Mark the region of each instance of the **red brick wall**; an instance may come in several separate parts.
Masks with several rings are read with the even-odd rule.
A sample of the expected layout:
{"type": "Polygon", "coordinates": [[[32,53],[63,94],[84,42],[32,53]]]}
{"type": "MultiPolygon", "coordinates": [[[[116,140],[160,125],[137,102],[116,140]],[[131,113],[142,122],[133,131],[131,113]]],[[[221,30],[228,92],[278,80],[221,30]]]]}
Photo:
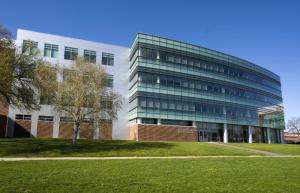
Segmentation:
{"type": "Polygon", "coordinates": [[[91,124],[86,123],[82,123],[80,129],[80,138],[83,138],[92,139],[93,137],[94,132],[93,127],[91,124]]]}
{"type": "Polygon", "coordinates": [[[104,124],[100,129],[99,133],[100,137],[100,139],[105,140],[111,140],[112,138],[112,125],[110,124],[104,124]]]}
{"type": "Polygon", "coordinates": [[[134,124],[136,125],[131,125],[130,128],[130,139],[133,140],[138,140],[138,124],[134,124]]]}
{"type": "MultiPolygon", "coordinates": [[[[74,127],[73,123],[67,122],[62,122],[60,123],[59,136],[61,138],[72,138],[73,134],[73,127],[74,127]]],[[[94,134],[94,130],[93,126],[87,123],[83,123],[81,124],[80,133],[80,138],[85,138],[92,139],[94,134]]],[[[100,128],[99,135],[100,135],[100,139],[109,140],[113,139],[112,138],[112,126],[108,124],[105,124],[104,126],[100,128]]]]}
{"type": "Polygon", "coordinates": [[[73,134],[73,132],[74,124],[71,122],[60,122],[59,133],[59,138],[72,138],[73,134]]]}
{"type": "Polygon", "coordinates": [[[37,137],[42,138],[52,138],[53,134],[53,122],[45,121],[38,121],[37,130],[37,137]]]}
{"type": "Polygon", "coordinates": [[[14,124],[14,136],[17,137],[29,137],[32,135],[30,134],[31,128],[31,121],[27,120],[16,120],[14,124]]]}
{"type": "Polygon", "coordinates": [[[158,141],[162,140],[167,141],[198,141],[198,133],[196,128],[185,126],[179,126],[159,125],[158,125],[136,124],[138,125],[132,125],[131,128],[131,139],[135,140],[144,141],[148,141],[146,140],[153,141],[158,141]]]}

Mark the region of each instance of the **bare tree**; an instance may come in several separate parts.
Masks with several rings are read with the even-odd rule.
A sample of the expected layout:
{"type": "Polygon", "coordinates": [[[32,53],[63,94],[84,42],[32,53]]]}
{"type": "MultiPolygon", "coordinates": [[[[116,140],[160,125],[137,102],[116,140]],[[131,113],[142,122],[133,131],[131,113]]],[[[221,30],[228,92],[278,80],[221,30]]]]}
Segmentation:
{"type": "MultiPolygon", "coordinates": [[[[0,102],[4,104],[10,104],[17,107],[21,109],[25,109],[30,110],[35,109],[39,109],[39,102],[37,97],[35,97],[35,93],[42,87],[36,76],[45,76],[42,74],[36,74],[39,72],[45,72],[47,71],[36,70],[40,68],[44,68],[45,64],[37,52],[29,54],[18,50],[14,43],[12,39],[11,34],[6,28],[0,25],[0,102]]],[[[30,45],[26,49],[31,49],[30,45]]]]}
{"type": "Polygon", "coordinates": [[[63,80],[50,83],[48,78],[46,84],[53,85],[48,90],[49,96],[52,92],[52,101],[55,108],[58,112],[72,118],[74,122],[74,127],[73,131],[72,144],[75,145],[79,134],[81,124],[87,120],[90,124],[98,126],[101,125],[101,120],[113,120],[117,118],[117,112],[121,107],[122,101],[122,97],[107,86],[108,80],[106,71],[99,65],[87,62],[79,56],[71,65],[68,69],[61,69],[57,66],[58,74],[62,75],[63,80]]]}
{"type": "Polygon", "coordinates": [[[287,124],[287,128],[288,132],[289,132],[300,135],[300,117],[294,117],[290,119],[289,119],[287,124]]]}

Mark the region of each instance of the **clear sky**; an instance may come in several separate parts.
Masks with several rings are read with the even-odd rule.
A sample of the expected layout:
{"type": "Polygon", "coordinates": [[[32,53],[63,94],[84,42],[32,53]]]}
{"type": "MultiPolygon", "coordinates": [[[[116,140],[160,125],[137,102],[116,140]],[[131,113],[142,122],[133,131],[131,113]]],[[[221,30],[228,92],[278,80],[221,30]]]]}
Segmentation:
{"type": "Polygon", "coordinates": [[[286,117],[300,116],[300,0],[250,0],[246,1],[238,0],[210,0],[206,1],[194,0],[120,0],[116,1],[110,0],[101,1],[77,0],[1,0],[0,5],[0,22],[8,28],[15,35],[17,28],[21,28],[31,30],[114,44],[130,46],[137,32],[143,32],[175,39],[203,46],[230,54],[248,60],[264,67],[276,73],[281,76],[286,117]]]}

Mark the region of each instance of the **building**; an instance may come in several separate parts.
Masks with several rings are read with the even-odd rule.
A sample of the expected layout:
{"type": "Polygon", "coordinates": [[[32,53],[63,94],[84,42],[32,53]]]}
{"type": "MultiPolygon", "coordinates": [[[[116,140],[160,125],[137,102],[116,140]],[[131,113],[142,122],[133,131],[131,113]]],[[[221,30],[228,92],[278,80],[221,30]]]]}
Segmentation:
{"type": "MultiPolygon", "coordinates": [[[[67,68],[75,54],[89,57],[93,61],[105,66],[112,80],[112,85],[114,89],[125,97],[124,105],[118,116],[118,120],[112,123],[112,128],[100,129],[99,136],[93,136],[94,138],[113,139],[156,140],[194,141],[248,142],[283,143],[284,115],[282,102],[281,85],[279,76],[257,65],[230,55],[209,49],[178,41],[150,35],[138,33],[130,48],[70,38],[18,29],[16,44],[24,47],[28,41],[33,41],[46,60],[54,64],[58,63],[67,68]]],[[[7,136],[15,136],[18,130],[24,130],[32,136],[41,137],[70,137],[71,124],[67,125],[68,118],[59,116],[55,113],[50,105],[45,104],[40,111],[31,113],[22,112],[9,106],[7,136]]],[[[86,137],[82,133],[80,137],[86,137]]]]}
{"type": "Polygon", "coordinates": [[[284,139],[285,143],[294,144],[300,144],[300,134],[299,134],[284,132],[284,139]]]}
{"type": "MultiPolygon", "coordinates": [[[[46,61],[55,64],[60,64],[64,68],[68,68],[75,56],[80,55],[89,58],[91,62],[95,62],[101,64],[107,71],[111,80],[111,87],[121,93],[125,99],[123,107],[119,112],[117,121],[112,124],[112,128],[108,127],[104,129],[100,129],[98,136],[92,136],[93,132],[88,124],[84,124],[81,126],[80,137],[83,138],[120,139],[128,138],[129,134],[129,128],[124,128],[128,123],[127,113],[129,109],[128,108],[128,66],[130,49],[125,47],[106,44],[53,35],[18,29],[15,44],[24,52],[33,52],[35,51],[30,49],[37,49],[46,61]],[[26,45],[30,43],[36,47],[31,47],[28,51],[26,45]]],[[[59,138],[71,138],[73,129],[73,123],[71,122],[69,117],[59,115],[55,112],[47,99],[42,97],[40,99],[41,107],[40,111],[30,112],[25,112],[9,107],[8,118],[9,116],[8,127],[6,135],[10,137],[24,137],[28,136],[50,138],[48,137],[59,138]]],[[[63,77],[59,77],[58,78],[63,79],[63,77]]]]}

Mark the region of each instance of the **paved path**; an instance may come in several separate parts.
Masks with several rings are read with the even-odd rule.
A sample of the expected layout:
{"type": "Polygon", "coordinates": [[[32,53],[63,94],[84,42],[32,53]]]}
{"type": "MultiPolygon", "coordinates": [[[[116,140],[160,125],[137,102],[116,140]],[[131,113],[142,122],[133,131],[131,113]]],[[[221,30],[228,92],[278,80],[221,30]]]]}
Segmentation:
{"type": "Polygon", "coordinates": [[[130,157],[32,157],[4,158],[0,158],[0,161],[32,161],[51,160],[133,160],[138,159],[142,160],[151,159],[197,159],[216,158],[263,158],[267,157],[278,158],[289,157],[300,158],[300,155],[271,155],[273,156],[268,155],[264,156],[258,155],[253,155],[251,156],[177,156],[157,157],[130,157]]]}
{"type": "Polygon", "coordinates": [[[227,143],[216,143],[216,144],[227,147],[238,149],[243,150],[250,151],[265,155],[270,156],[283,156],[282,154],[270,152],[256,149],[251,148],[247,147],[243,147],[231,145],[227,143]]]}

